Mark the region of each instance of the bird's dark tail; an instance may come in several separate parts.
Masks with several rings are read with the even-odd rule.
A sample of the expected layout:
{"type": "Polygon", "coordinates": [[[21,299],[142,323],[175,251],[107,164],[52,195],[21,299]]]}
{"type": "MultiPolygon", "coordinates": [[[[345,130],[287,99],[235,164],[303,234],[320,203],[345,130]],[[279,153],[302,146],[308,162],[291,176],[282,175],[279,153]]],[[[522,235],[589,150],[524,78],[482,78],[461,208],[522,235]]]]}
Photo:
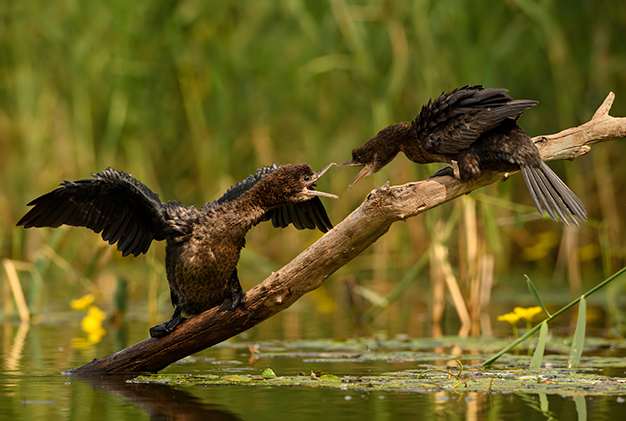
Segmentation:
{"type": "Polygon", "coordinates": [[[587,221],[587,216],[582,202],[552,170],[542,161],[540,167],[537,168],[525,166],[520,166],[523,176],[532,198],[539,212],[544,216],[544,209],[554,221],[560,219],[565,225],[569,225],[568,219],[578,226],[579,224],[578,219],[582,222],[587,221]]]}

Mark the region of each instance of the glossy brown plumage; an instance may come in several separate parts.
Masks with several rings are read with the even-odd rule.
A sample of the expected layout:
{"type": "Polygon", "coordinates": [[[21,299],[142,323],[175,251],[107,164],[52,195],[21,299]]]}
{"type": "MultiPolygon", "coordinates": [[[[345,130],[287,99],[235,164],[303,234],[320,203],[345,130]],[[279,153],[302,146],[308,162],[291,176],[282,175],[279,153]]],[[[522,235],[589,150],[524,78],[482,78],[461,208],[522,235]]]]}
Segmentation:
{"type": "Polygon", "coordinates": [[[175,312],[170,321],[151,328],[151,337],[164,336],[184,320],[182,315],[192,316],[219,305],[221,310],[232,309],[245,302],[245,295],[238,280],[236,268],[247,231],[259,222],[271,220],[276,228],[292,224],[299,229],[318,229],[324,233],[333,227],[318,196],[337,197],[313,190],[314,183],[332,164],[315,173],[308,164],[265,167],[230,189],[219,199],[198,209],[193,206],[187,207],[177,201],[161,203],[158,195],[130,175],[110,168],[92,178],[73,182],[65,181],[59,188],[32,201],[27,205],[34,206],[17,224],[26,227],[57,227],[63,224],[90,228],[111,244],[117,243],[118,250],[124,255],[145,253],[153,240],[166,240],[166,271],[175,312]]]}
{"type": "MultiPolygon", "coordinates": [[[[524,110],[536,105],[536,100],[515,100],[507,94],[507,90],[500,88],[485,89],[481,86],[466,86],[444,94],[425,105],[414,121],[395,124],[384,129],[352,152],[352,160],[339,165],[365,166],[350,185],[351,187],[362,178],[378,171],[390,162],[399,152],[403,152],[411,161],[421,164],[437,162],[451,163],[456,160],[459,170],[459,178],[464,181],[475,179],[484,171],[508,172],[521,170],[532,198],[542,216],[545,210],[553,220],[559,219],[568,226],[568,220],[578,225],[578,220],[586,221],[586,212],[580,200],[541,159],[539,152],[529,136],[517,124],[517,120],[524,110]]],[[[452,168],[447,167],[432,176],[454,175],[452,168]]]]}

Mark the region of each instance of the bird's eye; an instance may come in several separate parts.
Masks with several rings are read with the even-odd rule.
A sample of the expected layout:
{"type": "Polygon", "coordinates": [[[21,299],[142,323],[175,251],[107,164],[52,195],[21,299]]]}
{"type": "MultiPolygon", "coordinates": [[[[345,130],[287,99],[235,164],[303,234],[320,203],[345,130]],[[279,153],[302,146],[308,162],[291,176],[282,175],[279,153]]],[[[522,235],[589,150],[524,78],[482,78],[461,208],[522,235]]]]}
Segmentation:
{"type": "Polygon", "coordinates": [[[304,176],[303,179],[305,181],[309,181],[310,179],[310,177],[308,176],[304,176]]]}

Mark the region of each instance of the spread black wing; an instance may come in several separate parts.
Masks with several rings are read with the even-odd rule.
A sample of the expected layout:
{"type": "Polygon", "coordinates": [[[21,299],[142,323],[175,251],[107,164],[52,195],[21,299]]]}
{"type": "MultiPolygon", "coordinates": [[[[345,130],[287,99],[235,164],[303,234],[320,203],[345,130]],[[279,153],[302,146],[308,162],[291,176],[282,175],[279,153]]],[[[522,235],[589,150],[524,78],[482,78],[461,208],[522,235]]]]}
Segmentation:
{"type": "MultiPolygon", "coordinates": [[[[288,205],[275,208],[265,213],[259,222],[267,221],[271,220],[274,227],[279,227],[284,228],[291,224],[299,230],[308,229],[318,229],[322,232],[326,232],[333,227],[322,203],[319,197],[314,197],[307,201],[292,205],[288,205]]],[[[260,180],[271,173],[278,167],[275,163],[271,166],[265,166],[257,171],[241,182],[234,185],[220,198],[214,201],[212,205],[217,205],[237,199],[238,197],[253,186],[260,180]]]]}
{"type": "Polygon", "coordinates": [[[440,97],[424,106],[419,114],[413,122],[413,127],[425,151],[432,153],[457,153],[467,148],[473,143],[484,133],[497,127],[507,118],[516,119],[521,115],[523,111],[537,104],[537,101],[527,100],[515,100],[507,94],[508,90],[501,88],[494,88],[484,89],[481,85],[473,86],[465,86],[455,90],[451,93],[443,93],[440,97]]]}
{"type": "Polygon", "coordinates": [[[109,168],[100,173],[91,176],[94,178],[75,181],[64,181],[60,187],[31,201],[28,205],[34,207],[16,224],[26,227],[57,227],[61,225],[81,226],[89,228],[97,233],[102,232],[102,238],[110,244],[118,243],[117,248],[125,256],[132,254],[136,256],[147,251],[153,239],[160,240],[165,239],[164,231],[167,227],[164,215],[164,205],[159,201],[159,196],[129,174],[109,168]]]}

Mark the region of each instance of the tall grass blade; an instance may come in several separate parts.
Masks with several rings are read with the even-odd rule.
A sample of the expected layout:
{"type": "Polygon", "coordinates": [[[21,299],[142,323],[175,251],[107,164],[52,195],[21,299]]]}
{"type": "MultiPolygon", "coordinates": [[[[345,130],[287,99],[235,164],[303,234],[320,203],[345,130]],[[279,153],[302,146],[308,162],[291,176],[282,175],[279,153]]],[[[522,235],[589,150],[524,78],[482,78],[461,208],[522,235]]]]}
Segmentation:
{"type": "Polygon", "coordinates": [[[485,233],[488,243],[492,250],[502,250],[501,230],[498,225],[496,217],[493,209],[493,205],[487,202],[483,202],[479,205],[482,213],[485,233]]]}
{"type": "MultiPolygon", "coordinates": [[[[626,267],[624,267],[602,282],[591,289],[585,294],[579,298],[574,300],[560,309],[544,321],[544,323],[548,323],[579,302],[584,297],[588,297],[602,288],[621,275],[626,272],[626,267]]],[[[528,331],[521,337],[510,344],[485,362],[482,366],[488,366],[490,365],[507,352],[515,347],[533,335],[536,331],[540,329],[541,325],[539,324],[528,331]]]]}
{"type": "Polygon", "coordinates": [[[16,267],[10,259],[5,258],[3,261],[3,265],[5,269],[13,297],[17,306],[21,322],[28,322],[30,319],[30,314],[19,279],[16,267]]]}
{"type": "Polygon", "coordinates": [[[535,370],[540,368],[545,349],[546,340],[548,331],[548,326],[545,321],[540,324],[540,330],[539,339],[535,351],[531,360],[530,369],[535,370]]]}
{"type": "Polygon", "coordinates": [[[526,277],[529,290],[537,302],[538,304],[546,314],[549,318],[551,316],[549,312],[546,309],[542,301],[536,288],[530,278],[526,275],[523,275],[526,277]]]}
{"type": "Polygon", "coordinates": [[[586,301],[584,295],[580,299],[577,324],[573,339],[568,362],[568,368],[578,368],[584,345],[586,326],[586,301]]]}
{"type": "Polygon", "coordinates": [[[402,279],[394,289],[385,297],[381,297],[380,301],[376,303],[365,312],[363,316],[366,320],[371,320],[391,303],[404,293],[404,292],[412,283],[430,260],[430,250],[428,248],[416,263],[405,274],[402,279]]]}

